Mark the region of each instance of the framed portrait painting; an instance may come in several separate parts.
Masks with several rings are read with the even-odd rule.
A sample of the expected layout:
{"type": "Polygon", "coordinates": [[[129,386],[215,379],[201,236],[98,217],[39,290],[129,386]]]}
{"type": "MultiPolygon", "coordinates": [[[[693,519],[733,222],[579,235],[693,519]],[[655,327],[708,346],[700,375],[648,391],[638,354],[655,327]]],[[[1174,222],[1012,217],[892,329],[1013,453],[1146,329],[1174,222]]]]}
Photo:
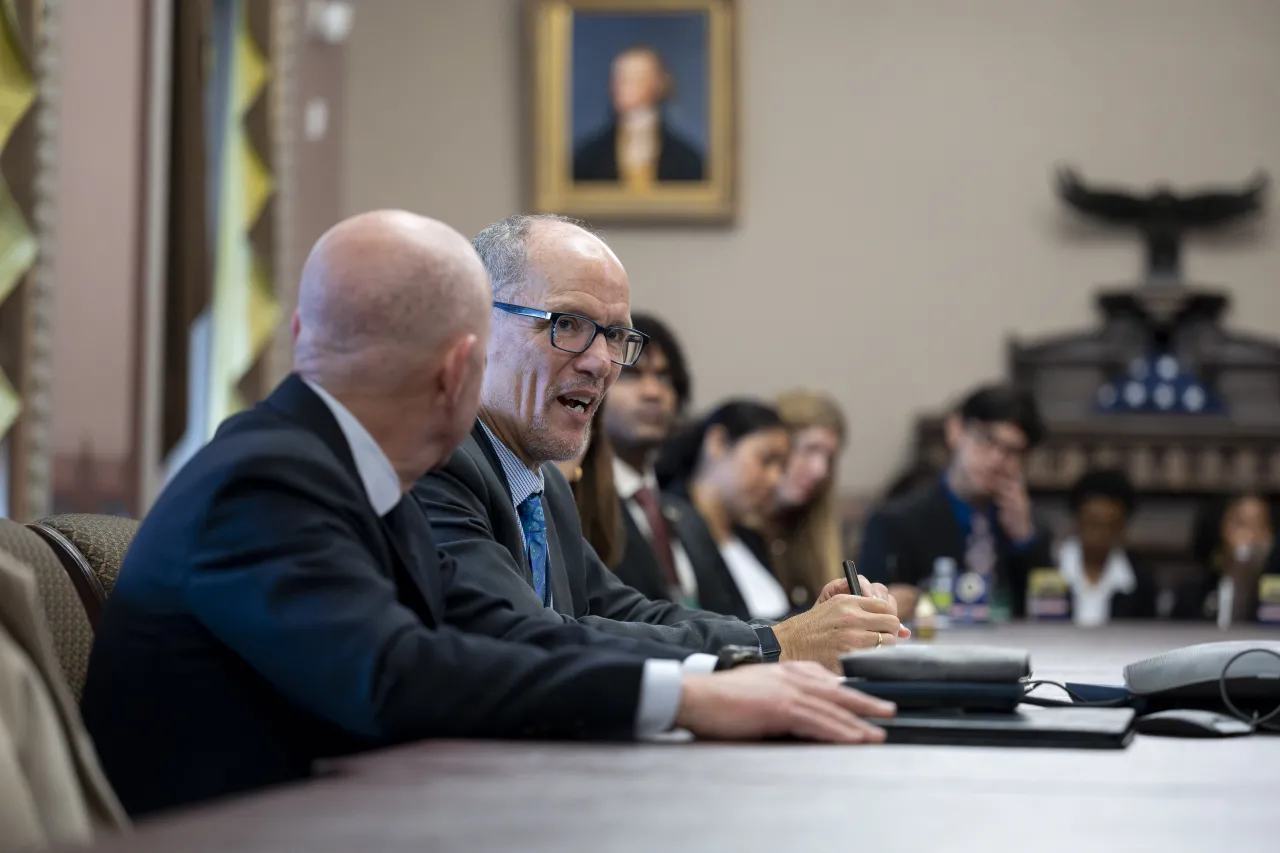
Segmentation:
{"type": "Polygon", "coordinates": [[[685,222],[728,223],[736,212],[736,157],[735,0],[531,0],[529,14],[532,95],[533,207],[540,212],[556,212],[598,222],[664,223],[685,222]]]}

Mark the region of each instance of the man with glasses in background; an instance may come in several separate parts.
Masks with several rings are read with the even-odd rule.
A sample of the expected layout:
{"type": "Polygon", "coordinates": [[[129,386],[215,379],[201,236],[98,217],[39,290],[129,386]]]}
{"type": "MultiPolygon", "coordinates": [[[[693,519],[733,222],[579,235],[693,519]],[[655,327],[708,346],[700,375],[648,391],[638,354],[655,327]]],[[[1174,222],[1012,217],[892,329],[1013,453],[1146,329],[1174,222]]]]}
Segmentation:
{"type": "MultiPolygon", "coordinates": [[[[478,421],[470,436],[443,467],[420,479],[413,492],[425,509],[440,547],[456,560],[460,578],[505,597],[519,611],[588,624],[608,632],[717,654],[724,665],[747,660],[815,660],[835,670],[841,653],[895,642],[902,632],[895,605],[884,586],[865,584],[862,598],[839,593],[844,581],[829,587],[813,610],[780,623],[753,623],[647,598],[611,573],[583,537],[572,492],[552,462],[578,457],[589,438],[592,419],[623,367],[636,364],[647,336],[631,327],[629,282],[620,261],[600,238],[572,220],[552,215],[515,216],[487,227],[472,241],[491,277],[495,313],[478,421]]],[[[450,618],[483,633],[483,614],[452,613],[450,618]]]]}
{"type": "Polygon", "coordinates": [[[637,362],[623,369],[609,395],[609,405],[604,409],[602,427],[613,449],[612,472],[623,524],[624,548],[615,570],[619,578],[651,599],[664,599],[719,611],[717,600],[731,607],[725,597],[734,589],[731,579],[712,578],[711,590],[706,581],[713,567],[695,566],[677,535],[678,508],[670,504],[660,489],[655,468],[656,455],[671,434],[677,419],[690,402],[691,382],[683,351],[671,329],[654,315],[636,314],[632,322],[648,339],[637,362]]]}
{"type": "Polygon", "coordinates": [[[858,566],[868,578],[888,584],[905,619],[914,614],[920,587],[941,585],[962,618],[986,622],[1006,602],[1013,616],[1024,616],[1027,574],[1033,569],[1054,566],[1048,531],[1035,525],[1023,467],[1024,456],[1043,438],[1043,425],[1031,395],[1004,385],[987,385],[972,391],[945,422],[946,439],[952,455],[943,476],[890,503],[872,515],[866,526],[858,566]]]}

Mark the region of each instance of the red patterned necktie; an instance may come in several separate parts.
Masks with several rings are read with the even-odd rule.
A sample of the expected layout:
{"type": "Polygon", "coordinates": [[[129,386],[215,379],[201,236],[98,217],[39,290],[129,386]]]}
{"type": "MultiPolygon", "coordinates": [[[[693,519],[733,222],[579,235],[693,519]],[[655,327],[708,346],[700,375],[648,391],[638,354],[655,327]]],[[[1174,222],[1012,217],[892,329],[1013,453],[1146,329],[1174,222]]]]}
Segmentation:
{"type": "Polygon", "coordinates": [[[651,544],[664,574],[671,585],[679,590],[680,586],[676,570],[669,529],[657,496],[650,487],[644,486],[635,493],[634,498],[642,509],[648,522],[651,544]]]}

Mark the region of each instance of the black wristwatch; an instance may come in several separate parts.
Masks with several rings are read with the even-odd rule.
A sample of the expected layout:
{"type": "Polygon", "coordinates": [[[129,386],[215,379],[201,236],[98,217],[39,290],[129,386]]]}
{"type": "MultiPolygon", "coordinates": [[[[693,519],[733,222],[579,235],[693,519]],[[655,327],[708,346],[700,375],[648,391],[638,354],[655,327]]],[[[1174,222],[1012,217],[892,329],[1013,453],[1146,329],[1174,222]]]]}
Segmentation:
{"type": "Polygon", "coordinates": [[[718,653],[715,671],[725,671],[741,665],[762,663],[762,656],[760,650],[754,647],[737,645],[722,646],[718,653]]]}
{"type": "Polygon", "coordinates": [[[760,643],[760,653],[762,662],[769,663],[776,663],[780,658],[781,648],[771,627],[765,626],[759,626],[754,628],[760,643]]]}

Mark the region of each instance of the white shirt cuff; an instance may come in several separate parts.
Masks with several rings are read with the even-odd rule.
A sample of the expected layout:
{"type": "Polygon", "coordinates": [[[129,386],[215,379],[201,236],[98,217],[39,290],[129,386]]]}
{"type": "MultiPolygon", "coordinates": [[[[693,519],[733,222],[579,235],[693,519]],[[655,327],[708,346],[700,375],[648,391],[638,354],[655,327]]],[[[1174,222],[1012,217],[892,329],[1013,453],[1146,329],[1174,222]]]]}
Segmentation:
{"type": "Polygon", "coordinates": [[[683,674],[705,674],[713,672],[718,659],[710,654],[696,653],[681,661],[650,659],[645,662],[635,726],[636,737],[640,739],[651,738],[672,730],[680,705],[683,674]]]}
{"type": "Polygon", "coordinates": [[[695,653],[684,659],[681,663],[682,672],[686,674],[708,674],[713,672],[718,662],[718,658],[714,655],[703,653],[695,653]]]}

